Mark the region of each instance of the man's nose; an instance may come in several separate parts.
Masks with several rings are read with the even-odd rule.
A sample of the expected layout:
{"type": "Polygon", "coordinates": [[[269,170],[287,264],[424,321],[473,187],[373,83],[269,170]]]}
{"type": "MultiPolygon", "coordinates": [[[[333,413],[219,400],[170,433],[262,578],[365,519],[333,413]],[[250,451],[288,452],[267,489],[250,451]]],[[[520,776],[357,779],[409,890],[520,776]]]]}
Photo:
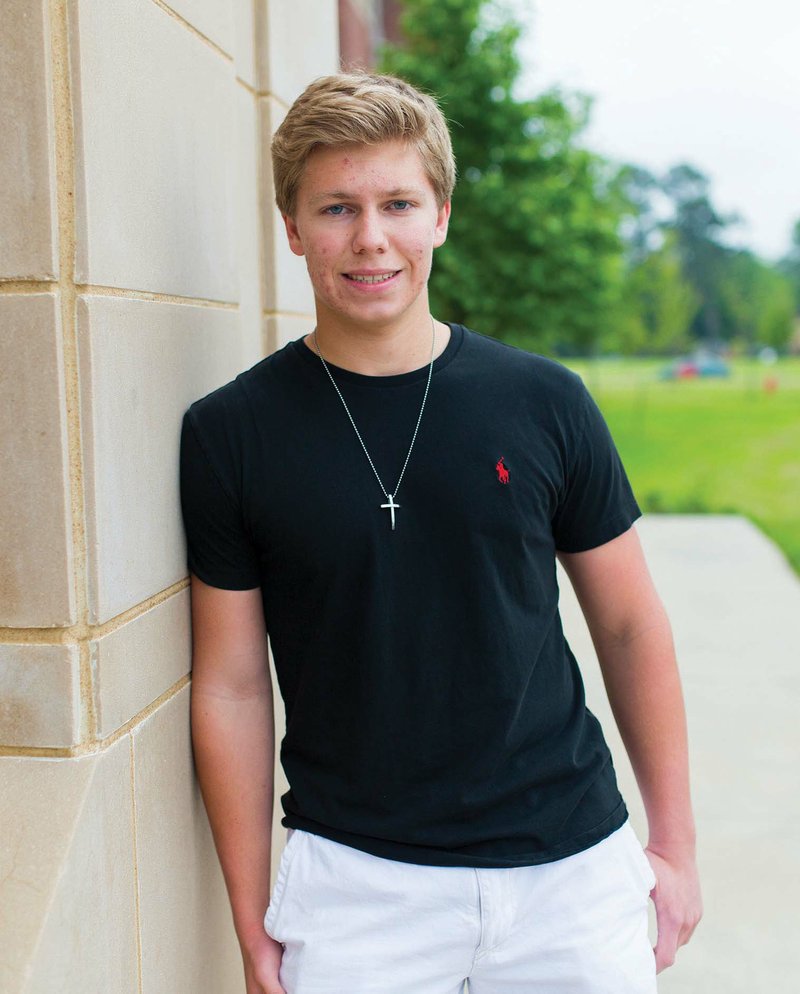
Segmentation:
{"type": "Polygon", "coordinates": [[[378,210],[365,209],[358,215],[353,232],[353,249],[355,253],[385,251],[388,245],[384,219],[378,210]]]}

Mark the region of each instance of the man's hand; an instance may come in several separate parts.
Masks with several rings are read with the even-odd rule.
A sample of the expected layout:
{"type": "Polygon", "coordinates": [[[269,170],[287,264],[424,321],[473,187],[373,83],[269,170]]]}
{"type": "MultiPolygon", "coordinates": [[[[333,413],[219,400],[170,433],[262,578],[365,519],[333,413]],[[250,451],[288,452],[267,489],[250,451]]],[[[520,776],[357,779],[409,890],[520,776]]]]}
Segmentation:
{"type": "Polygon", "coordinates": [[[279,981],[279,970],[284,947],[262,929],[241,942],[246,985],[246,994],[287,994],[279,981]]]}
{"type": "Polygon", "coordinates": [[[654,951],[656,959],[656,973],[660,972],[674,963],[678,948],[688,942],[702,916],[702,901],[698,871],[693,854],[677,855],[665,851],[661,853],[648,846],[645,851],[657,879],[656,885],[651,892],[656,911],[657,929],[657,943],[654,951]]]}

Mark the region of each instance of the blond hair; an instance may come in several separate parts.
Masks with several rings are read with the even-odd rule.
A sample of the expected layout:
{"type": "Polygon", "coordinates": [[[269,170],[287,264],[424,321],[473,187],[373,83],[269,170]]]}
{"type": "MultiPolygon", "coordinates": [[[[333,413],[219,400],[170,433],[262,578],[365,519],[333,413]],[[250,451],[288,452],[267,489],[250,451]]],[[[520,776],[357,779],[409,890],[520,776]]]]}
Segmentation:
{"type": "Polygon", "coordinates": [[[445,119],[435,100],[399,78],[356,71],[322,77],[311,83],[295,101],[275,134],[271,145],[276,202],[280,212],[291,216],[295,213],[297,192],[308,157],[318,146],[375,145],[396,139],[407,142],[418,151],[440,207],[451,197],[455,181],[455,165],[449,133],[445,119]]]}

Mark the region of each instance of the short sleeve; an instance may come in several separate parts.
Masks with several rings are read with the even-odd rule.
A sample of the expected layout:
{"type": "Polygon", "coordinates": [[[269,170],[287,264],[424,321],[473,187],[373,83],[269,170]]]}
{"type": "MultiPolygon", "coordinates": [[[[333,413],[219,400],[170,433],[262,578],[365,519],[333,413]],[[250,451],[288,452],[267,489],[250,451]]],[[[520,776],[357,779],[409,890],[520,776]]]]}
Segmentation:
{"type": "Polygon", "coordinates": [[[581,407],[583,411],[583,427],[575,435],[574,450],[567,458],[565,478],[552,524],[556,550],[566,552],[579,552],[600,546],[626,531],[641,514],[619,454],[602,414],[585,386],[581,384],[581,407]]]}
{"type": "Polygon", "coordinates": [[[247,532],[240,508],[232,495],[223,485],[201,441],[190,410],[184,415],[180,448],[180,492],[182,513],[187,542],[187,568],[204,582],[218,588],[237,590],[252,589],[260,585],[257,552],[247,532]]]}

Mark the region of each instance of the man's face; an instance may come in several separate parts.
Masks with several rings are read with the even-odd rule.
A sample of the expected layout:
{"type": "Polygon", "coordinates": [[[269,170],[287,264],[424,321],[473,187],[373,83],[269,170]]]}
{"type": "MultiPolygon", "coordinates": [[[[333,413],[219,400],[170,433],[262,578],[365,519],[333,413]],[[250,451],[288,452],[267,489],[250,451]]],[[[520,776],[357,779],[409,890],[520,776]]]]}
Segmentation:
{"type": "Polygon", "coordinates": [[[445,241],[450,208],[449,202],[438,209],[434,192],[416,149],[399,141],[375,146],[347,146],[316,149],[309,158],[298,190],[295,217],[284,217],[291,250],[305,256],[315,295],[318,322],[330,320],[365,326],[387,326],[402,317],[415,307],[427,314],[427,286],[434,249],[445,241]]]}

